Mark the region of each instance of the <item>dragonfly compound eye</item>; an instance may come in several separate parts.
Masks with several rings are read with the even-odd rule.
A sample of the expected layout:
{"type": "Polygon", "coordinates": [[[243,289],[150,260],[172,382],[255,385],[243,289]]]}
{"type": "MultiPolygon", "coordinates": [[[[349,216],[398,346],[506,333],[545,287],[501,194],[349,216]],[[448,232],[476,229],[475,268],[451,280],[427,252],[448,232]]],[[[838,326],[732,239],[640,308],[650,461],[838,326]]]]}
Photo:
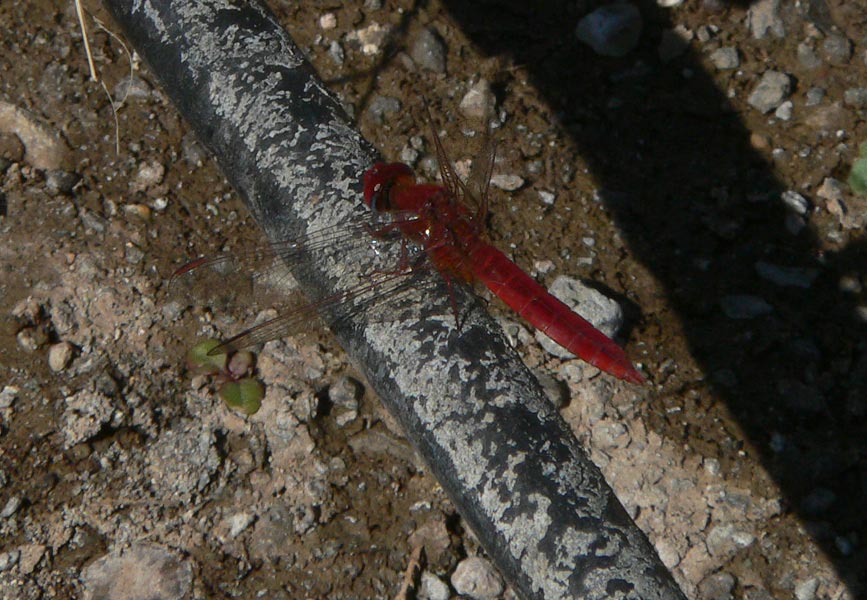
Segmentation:
{"type": "Polygon", "coordinates": [[[411,184],[413,180],[413,172],[408,166],[401,163],[393,163],[387,164],[377,163],[364,174],[364,200],[366,205],[377,211],[391,210],[391,191],[396,182],[408,180],[411,184]]]}

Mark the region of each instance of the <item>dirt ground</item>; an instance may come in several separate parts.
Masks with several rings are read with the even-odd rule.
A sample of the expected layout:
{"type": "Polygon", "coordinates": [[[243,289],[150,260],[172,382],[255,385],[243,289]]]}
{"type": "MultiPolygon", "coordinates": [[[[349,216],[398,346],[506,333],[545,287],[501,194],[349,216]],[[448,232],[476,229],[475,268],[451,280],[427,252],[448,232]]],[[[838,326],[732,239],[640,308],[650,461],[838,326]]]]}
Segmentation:
{"type": "MultiPolygon", "coordinates": [[[[867,132],[867,3],[838,0],[745,4],[703,0],[667,7],[639,2],[643,27],[637,47],[622,57],[601,57],[575,37],[576,23],[597,4],[582,1],[534,3],[370,1],[271,4],[272,8],[383,156],[430,170],[432,149],[423,118],[422,95],[429,100],[455,159],[470,160],[474,140],[459,105],[480,81],[490,85],[500,120],[490,239],[547,285],[559,274],[585,279],[621,303],[627,315],[626,348],[652,382],[640,391],[600,374],[575,377],[577,363],[550,355],[496,302],[490,308],[511,330],[526,361],[552,389],[568,390],[562,412],[690,598],[867,598],[867,375],[865,249],[867,202],[844,184],[867,132]],[[764,107],[754,93],[767,70],[786,74],[780,97],[764,107]]],[[[103,88],[91,79],[72,2],[0,3],[0,598],[391,598],[397,594],[414,548],[424,543],[427,557],[418,597],[448,599],[464,589],[461,577],[484,579],[465,559],[485,554],[329,334],[315,329],[266,345],[258,355],[258,376],[268,389],[260,412],[248,419],[227,409],[206,378],[190,376],[184,354],[200,337],[231,335],[252,324],[264,305],[218,309],[212,299],[186,304],[167,293],[167,277],[191,257],[257,243],[258,228],[158,87],[154,73],[127,54],[100,5],[87,2],[89,35],[99,76],[121,105],[114,111],[103,88]]]]}

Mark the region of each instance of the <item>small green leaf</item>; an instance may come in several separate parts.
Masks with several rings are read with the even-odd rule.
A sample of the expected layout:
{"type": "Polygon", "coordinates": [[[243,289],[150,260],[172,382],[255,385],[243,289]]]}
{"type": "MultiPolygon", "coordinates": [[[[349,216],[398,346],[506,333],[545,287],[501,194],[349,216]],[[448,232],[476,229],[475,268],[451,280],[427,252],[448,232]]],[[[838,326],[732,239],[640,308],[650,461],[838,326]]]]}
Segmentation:
{"type": "Polygon", "coordinates": [[[859,156],[862,158],[867,158],[867,141],[863,142],[859,145],[859,156]]]}
{"type": "Polygon", "coordinates": [[[187,363],[189,368],[197,374],[213,374],[223,372],[226,368],[227,356],[225,353],[212,355],[208,355],[213,349],[220,345],[220,341],[213,339],[209,339],[199,343],[190,350],[187,355],[187,363]]]}
{"type": "Polygon", "coordinates": [[[853,192],[862,195],[867,194],[867,142],[861,145],[862,156],[866,156],[857,160],[853,163],[851,172],[847,182],[853,192]]]}
{"type": "Polygon", "coordinates": [[[227,382],[220,389],[219,394],[224,401],[230,408],[238,410],[249,416],[255,414],[259,409],[265,392],[264,387],[258,380],[251,378],[247,378],[234,382],[227,382]]]}

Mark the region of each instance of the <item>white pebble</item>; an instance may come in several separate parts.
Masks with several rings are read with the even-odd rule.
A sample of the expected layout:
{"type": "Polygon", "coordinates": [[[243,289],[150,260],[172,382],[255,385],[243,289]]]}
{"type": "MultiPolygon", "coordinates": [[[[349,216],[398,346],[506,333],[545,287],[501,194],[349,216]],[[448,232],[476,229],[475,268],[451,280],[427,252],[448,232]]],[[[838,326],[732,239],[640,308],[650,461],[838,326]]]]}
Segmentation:
{"type": "Polygon", "coordinates": [[[480,557],[470,557],[460,562],[451,577],[451,582],[455,590],[460,594],[476,600],[492,600],[503,592],[504,584],[499,574],[488,561],[480,557]]]}
{"type": "Polygon", "coordinates": [[[515,191],[524,185],[524,179],[517,175],[511,174],[498,174],[491,177],[491,185],[505,191],[515,191]]]}
{"type": "Polygon", "coordinates": [[[337,19],[334,13],[329,12],[321,16],[319,20],[319,25],[321,29],[326,30],[331,30],[337,27],[337,19]]]}
{"type": "Polygon", "coordinates": [[[73,352],[73,346],[67,342],[60,342],[51,346],[49,350],[48,361],[50,369],[54,372],[59,372],[64,370],[68,365],[72,358],[73,352]]]}

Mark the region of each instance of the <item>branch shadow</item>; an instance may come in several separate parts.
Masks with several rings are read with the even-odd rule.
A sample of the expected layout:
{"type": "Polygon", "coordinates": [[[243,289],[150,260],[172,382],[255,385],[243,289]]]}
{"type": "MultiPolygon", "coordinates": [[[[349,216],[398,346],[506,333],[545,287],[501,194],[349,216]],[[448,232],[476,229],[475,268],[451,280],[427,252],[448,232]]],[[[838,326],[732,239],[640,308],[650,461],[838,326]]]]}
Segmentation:
{"type": "MultiPolygon", "coordinates": [[[[750,132],[693,51],[666,65],[656,55],[661,32],[674,26],[668,13],[650,1],[640,3],[644,24],[641,47],[623,59],[601,58],[574,38],[575,23],[592,8],[573,2],[522,3],[515,0],[464,2],[442,0],[453,18],[486,56],[506,56],[529,72],[532,84],[557,113],[603,189],[613,191],[618,200],[607,204],[632,252],[658,280],[683,327],[690,349],[718,397],[724,402],[786,498],[856,597],[865,597],[867,552],[857,541],[867,539],[863,502],[867,489],[867,401],[867,327],[856,316],[859,294],[840,291],[843,277],[865,278],[867,246],[862,238],[830,252],[811,224],[795,235],[789,228],[794,218],[779,197],[787,188],[775,175],[772,163],[750,144],[750,132]],[[758,275],[758,263],[816,269],[819,276],[807,287],[776,285],[758,275]],[[729,318],[721,308],[720,299],[745,294],[761,297],[773,310],[750,320],[729,318]],[[833,502],[818,512],[808,498],[819,490],[831,490],[833,502]]],[[[692,425],[700,429],[707,405],[684,406],[684,414],[694,413],[692,425]]],[[[748,2],[720,3],[722,11],[745,11],[748,2]]],[[[737,433],[732,433],[732,455],[738,448],[737,433]]],[[[685,389],[698,382],[681,382],[685,389]]]]}

